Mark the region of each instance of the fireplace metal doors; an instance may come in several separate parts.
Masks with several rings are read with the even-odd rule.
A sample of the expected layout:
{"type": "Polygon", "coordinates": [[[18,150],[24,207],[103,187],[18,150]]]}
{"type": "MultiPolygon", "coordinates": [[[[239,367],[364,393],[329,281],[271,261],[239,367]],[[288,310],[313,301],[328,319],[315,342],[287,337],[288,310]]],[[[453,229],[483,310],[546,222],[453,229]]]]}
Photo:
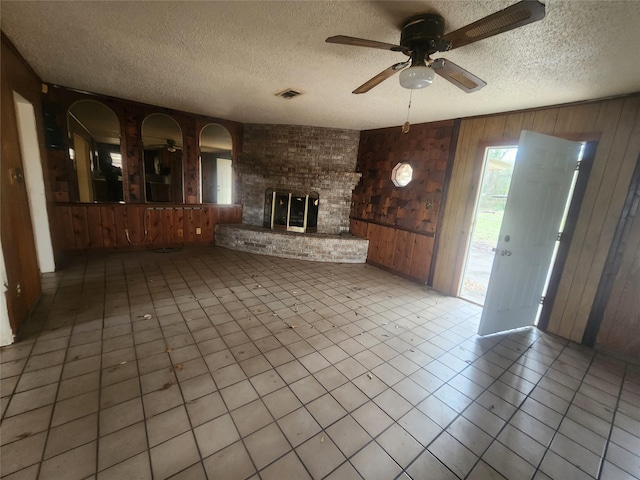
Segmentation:
{"type": "Polygon", "coordinates": [[[317,229],[317,220],[318,198],[310,195],[297,195],[290,192],[288,193],[273,191],[271,201],[271,211],[270,228],[302,233],[317,229]]]}

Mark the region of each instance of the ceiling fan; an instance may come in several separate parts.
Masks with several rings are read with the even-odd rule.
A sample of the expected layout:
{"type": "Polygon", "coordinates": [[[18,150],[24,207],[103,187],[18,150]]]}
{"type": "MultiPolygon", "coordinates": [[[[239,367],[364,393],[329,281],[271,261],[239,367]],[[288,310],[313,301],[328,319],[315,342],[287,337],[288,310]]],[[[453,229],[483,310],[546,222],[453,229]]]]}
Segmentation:
{"type": "Polygon", "coordinates": [[[536,0],[524,0],[454,31],[444,34],[444,18],[436,14],[422,14],[409,18],[402,29],[399,45],[340,35],[327,38],[325,42],[381,49],[401,52],[410,57],[407,61],[397,63],[384,70],[351,92],[357,94],[365,93],[400,71],[400,83],[403,88],[418,89],[427,87],[432,83],[435,73],[442,77],[467,93],[474,92],[486,86],[486,82],[454,63],[443,58],[432,59],[431,55],[440,52],[444,52],[541,20],[545,15],[545,5],[536,0]]]}
{"type": "MultiPolygon", "coordinates": [[[[182,148],[175,140],[171,139],[166,139],[166,143],[162,143],[145,146],[147,148],[155,150],[166,149],[168,152],[173,153],[182,148]]],[[[150,138],[157,138],[155,137],[147,137],[150,138]]]]}

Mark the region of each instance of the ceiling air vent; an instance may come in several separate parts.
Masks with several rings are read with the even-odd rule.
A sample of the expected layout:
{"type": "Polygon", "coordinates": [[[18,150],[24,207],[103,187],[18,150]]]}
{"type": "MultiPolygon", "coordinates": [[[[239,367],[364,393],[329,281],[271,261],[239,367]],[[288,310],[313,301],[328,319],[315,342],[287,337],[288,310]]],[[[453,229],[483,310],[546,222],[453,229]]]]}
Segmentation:
{"type": "Polygon", "coordinates": [[[290,99],[295,97],[301,95],[301,92],[291,89],[287,89],[283,91],[276,94],[276,95],[285,99],[290,99]]]}

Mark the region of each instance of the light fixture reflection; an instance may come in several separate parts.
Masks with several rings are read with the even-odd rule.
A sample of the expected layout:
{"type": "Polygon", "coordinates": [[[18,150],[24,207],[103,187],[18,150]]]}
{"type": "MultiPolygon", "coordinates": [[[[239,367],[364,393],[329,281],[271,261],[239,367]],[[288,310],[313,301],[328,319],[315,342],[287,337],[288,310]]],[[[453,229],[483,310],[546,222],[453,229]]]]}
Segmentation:
{"type": "Polygon", "coordinates": [[[400,84],[403,88],[412,89],[420,89],[428,87],[432,83],[435,73],[432,68],[424,65],[415,65],[403,70],[400,74],[399,78],[400,84]]]}

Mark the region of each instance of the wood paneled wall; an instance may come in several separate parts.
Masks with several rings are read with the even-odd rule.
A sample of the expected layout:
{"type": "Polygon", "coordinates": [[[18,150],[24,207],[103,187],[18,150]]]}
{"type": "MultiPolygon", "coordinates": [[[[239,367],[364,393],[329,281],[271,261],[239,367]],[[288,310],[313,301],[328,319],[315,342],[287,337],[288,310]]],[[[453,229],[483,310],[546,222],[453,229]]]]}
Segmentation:
{"type": "Polygon", "coordinates": [[[629,197],[629,201],[618,227],[620,235],[619,241],[613,243],[615,251],[610,253],[609,260],[613,260],[617,268],[601,321],[600,330],[596,340],[596,346],[627,356],[640,358],[640,203],[640,156],[634,177],[635,183],[629,197]]]}
{"type": "Polygon", "coordinates": [[[8,40],[2,34],[1,49],[1,124],[0,137],[2,157],[0,187],[1,200],[0,205],[0,224],[1,240],[7,279],[7,293],[1,286],[0,295],[6,295],[9,318],[13,333],[17,334],[20,326],[35,306],[41,294],[41,282],[25,181],[16,178],[16,172],[24,172],[18,125],[14,100],[14,91],[33,105],[36,117],[41,156],[44,154],[44,145],[41,133],[43,129],[41,124],[42,114],[40,106],[40,80],[26,63],[8,40]]]}
{"type": "MultiPolygon", "coordinates": [[[[199,147],[200,132],[207,124],[216,123],[222,125],[231,133],[233,145],[233,161],[239,156],[242,150],[242,124],[227,120],[163,108],[117,98],[84,93],[60,87],[50,86],[48,92],[43,99],[46,106],[54,112],[58,129],[66,136],[67,112],[72,104],[80,100],[92,100],[100,102],[112,109],[120,121],[121,141],[121,150],[123,158],[123,177],[124,199],[126,203],[144,203],[144,184],[143,151],[141,129],[142,123],[147,116],[156,113],[163,113],[175,119],[182,131],[182,150],[184,197],[184,204],[197,204],[200,198],[199,147]]],[[[67,151],[47,149],[50,182],[56,199],[61,202],[76,201],[73,185],[75,179],[67,151]]]]}
{"type": "Polygon", "coordinates": [[[401,275],[427,283],[432,255],[448,167],[455,142],[457,130],[457,121],[450,120],[412,126],[408,134],[402,134],[400,127],[372,130],[361,132],[357,169],[363,176],[354,191],[351,212],[351,232],[355,235],[369,239],[368,262],[383,267],[401,275]],[[396,187],[391,180],[392,169],[400,162],[408,162],[413,168],[413,180],[405,187],[396,187]]]}
{"type": "Polygon", "coordinates": [[[242,223],[242,207],[238,205],[227,206],[206,204],[194,206],[178,205],[86,204],[59,204],[54,207],[62,249],[66,251],[87,251],[126,250],[146,248],[159,248],[186,245],[209,244],[214,241],[214,226],[218,223],[242,223]],[[197,234],[198,227],[202,232],[197,234]]]}
{"type": "Polygon", "coordinates": [[[434,238],[429,236],[363,221],[351,220],[351,233],[358,237],[369,239],[369,247],[367,257],[367,263],[387,269],[405,277],[417,280],[423,283],[427,283],[433,250],[434,238]]]}
{"type": "Polygon", "coordinates": [[[591,310],[613,235],[628,189],[630,180],[640,149],[640,96],[634,96],[509,114],[502,114],[462,120],[451,180],[440,233],[442,240],[435,261],[433,288],[456,296],[459,287],[482,166],[484,148],[488,145],[510,143],[518,139],[520,132],[524,129],[576,140],[598,140],[595,159],[558,289],[547,330],[580,343],[591,310]]]}

